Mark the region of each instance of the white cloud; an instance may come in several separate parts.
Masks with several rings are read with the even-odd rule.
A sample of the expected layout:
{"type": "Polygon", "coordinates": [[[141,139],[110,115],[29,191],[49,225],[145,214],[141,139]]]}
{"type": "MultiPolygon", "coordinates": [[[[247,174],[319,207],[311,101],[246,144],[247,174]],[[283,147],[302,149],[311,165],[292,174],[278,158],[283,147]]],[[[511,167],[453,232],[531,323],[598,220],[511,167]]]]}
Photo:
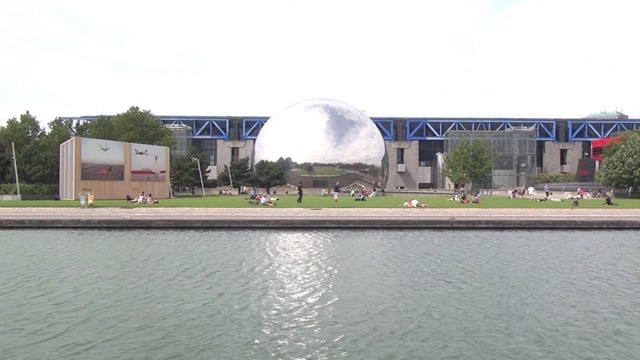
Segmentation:
{"type": "Polygon", "coordinates": [[[580,117],[593,112],[619,109],[640,119],[640,100],[634,93],[640,76],[636,68],[640,52],[635,45],[634,15],[640,6],[634,1],[523,0],[435,1],[257,1],[117,1],[103,2],[38,0],[8,0],[0,3],[0,32],[12,35],[0,37],[0,123],[30,110],[44,125],[55,117],[120,113],[135,105],[158,114],[189,115],[270,115],[299,100],[312,97],[337,98],[365,110],[371,116],[503,116],[580,117]]]}

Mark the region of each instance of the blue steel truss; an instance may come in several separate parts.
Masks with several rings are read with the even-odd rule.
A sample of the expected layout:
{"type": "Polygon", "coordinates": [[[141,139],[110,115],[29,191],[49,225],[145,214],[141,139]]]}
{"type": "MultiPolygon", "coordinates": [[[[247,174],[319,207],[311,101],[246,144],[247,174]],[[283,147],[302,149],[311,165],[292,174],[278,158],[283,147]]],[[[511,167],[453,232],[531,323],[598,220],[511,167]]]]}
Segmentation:
{"type": "Polygon", "coordinates": [[[590,141],[609,137],[614,134],[631,130],[636,130],[640,129],[640,120],[575,120],[573,121],[568,121],[569,142],[582,141],[590,141]]]}
{"type": "MultiPolygon", "coordinates": [[[[188,126],[191,130],[191,138],[196,139],[216,139],[229,140],[229,118],[225,117],[186,116],[158,116],[163,125],[178,126],[176,125],[188,126]]],[[[69,120],[82,123],[98,120],[101,116],[82,116],[80,117],[61,117],[62,120],[69,120]]]]}
{"type": "Polygon", "coordinates": [[[260,131],[265,124],[268,118],[264,117],[246,117],[242,119],[242,140],[256,139],[260,131]]]}
{"type": "Polygon", "coordinates": [[[384,140],[392,141],[394,138],[395,127],[394,123],[394,119],[390,118],[372,118],[372,120],[380,132],[384,140]]]}
{"type": "MultiPolygon", "coordinates": [[[[580,141],[589,141],[609,137],[613,134],[631,130],[640,130],[640,119],[611,120],[607,119],[553,119],[481,118],[406,118],[407,141],[434,140],[444,140],[447,132],[452,130],[481,131],[487,130],[496,131],[524,128],[535,127],[537,141],[571,142],[580,141]],[[567,122],[567,134],[566,139],[560,139],[557,129],[558,122],[567,122]]],[[[230,124],[232,117],[185,116],[157,116],[164,125],[187,125],[191,130],[191,137],[195,139],[213,139],[230,140],[230,124]]],[[[242,120],[242,140],[256,139],[260,131],[267,121],[268,117],[233,117],[242,120]]],[[[380,132],[384,140],[394,141],[396,118],[374,118],[372,120],[380,132]]],[[[80,117],[61,117],[60,119],[76,122],[85,122],[98,120],[101,116],[82,116],[80,117]]]]}
{"type": "Polygon", "coordinates": [[[521,128],[526,128],[535,127],[536,131],[536,139],[542,141],[556,141],[556,121],[548,119],[494,119],[466,118],[462,119],[446,118],[429,118],[427,119],[407,119],[406,125],[407,135],[407,141],[432,140],[444,140],[447,132],[454,130],[473,131],[500,131],[521,128]]]}
{"type": "MultiPolygon", "coordinates": [[[[247,117],[242,119],[242,139],[247,140],[256,139],[259,132],[268,120],[266,117],[247,117]]],[[[376,119],[371,119],[379,130],[384,140],[393,140],[394,128],[393,119],[381,118],[376,119]]]]}
{"type": "Polygon", "coordinates": [[[229,119],[226,117],[211,117],[189,116],[158,116],[158,117],[164,125],[169,125],[173,126],[180,125],[185,125],[191,128],[191,137],[194,139],[216,139],[229,140],[229,119]]]}

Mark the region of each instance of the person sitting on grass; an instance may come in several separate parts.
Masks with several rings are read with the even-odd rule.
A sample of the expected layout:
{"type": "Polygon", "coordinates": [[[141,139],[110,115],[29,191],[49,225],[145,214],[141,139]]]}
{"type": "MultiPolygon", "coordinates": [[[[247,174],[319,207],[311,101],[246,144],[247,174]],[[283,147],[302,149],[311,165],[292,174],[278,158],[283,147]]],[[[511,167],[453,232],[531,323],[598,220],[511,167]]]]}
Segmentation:
{"type": "MultiPolygon", "coordinates": [[[[144,191],[142,191],[139,195],[129,201],[132,203],[142,204],[146,203],[146,197],[144,193],[144,191]]],[[[131,198],[128,195],[127,194],[127,199],[131,198]]]]}
{"type": "Polygon", "coordinates": [[[269,196],[265,195],[261,195],[259,198],[259,203],[260,205],[271,206],[275,206],[275,204],[269,196]]]}
{"type": "Polygon", "coordinates": [[[609,206],[617,205],[619,204],[613,203],[611,196],[608,192],[605,197],[605,203],[602,205],[609,206]]]}

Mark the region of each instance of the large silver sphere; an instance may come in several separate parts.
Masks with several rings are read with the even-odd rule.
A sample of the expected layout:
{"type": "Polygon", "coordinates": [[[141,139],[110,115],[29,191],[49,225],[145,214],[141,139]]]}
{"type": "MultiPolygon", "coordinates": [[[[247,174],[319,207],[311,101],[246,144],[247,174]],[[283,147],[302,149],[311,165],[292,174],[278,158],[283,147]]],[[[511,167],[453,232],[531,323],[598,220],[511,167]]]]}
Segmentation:
{"type": "Polygon", "coordinates": [[[296,180],[305,180],[309,185],[322,183],[322,178],[332,181],[341,178],[350,183],[341,182],[342,186],[358,185],[384,187],[386,180],[386,152],[384,142],[378,129],[370,118],[354,107],[339,101],[328,99],[310,99],[293,104],[280,113],[270,118],[260,131],[255,142],[254,153],[254,163],[263,160],[276,162],[280,159],[290,159],[294,165],[287,177],[296,180]]]}

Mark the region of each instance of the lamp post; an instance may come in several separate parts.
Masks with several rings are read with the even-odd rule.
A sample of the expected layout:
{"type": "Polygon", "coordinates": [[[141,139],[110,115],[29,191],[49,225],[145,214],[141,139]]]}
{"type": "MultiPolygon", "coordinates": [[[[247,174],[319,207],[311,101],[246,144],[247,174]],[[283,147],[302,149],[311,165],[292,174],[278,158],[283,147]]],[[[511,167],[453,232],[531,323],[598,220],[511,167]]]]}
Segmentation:
{"type": "Polygon", "coordinates": [[[20,191],[18,176],[17,164],[16,159],[15,149],[14,142],[12,142],[12,146],[13,162],[15,174],[16,185],[17,189],[17,194],[19,198],[21,196],[20,191]]]}
{"type": "Polygon", "coordinates": [[[205,191],[203,179],[200,163],[199,158],[192,158],[193,161],[194,159],[197,163],[199,173],[201,184],[203,197],[205,197],[205,191]]]}

